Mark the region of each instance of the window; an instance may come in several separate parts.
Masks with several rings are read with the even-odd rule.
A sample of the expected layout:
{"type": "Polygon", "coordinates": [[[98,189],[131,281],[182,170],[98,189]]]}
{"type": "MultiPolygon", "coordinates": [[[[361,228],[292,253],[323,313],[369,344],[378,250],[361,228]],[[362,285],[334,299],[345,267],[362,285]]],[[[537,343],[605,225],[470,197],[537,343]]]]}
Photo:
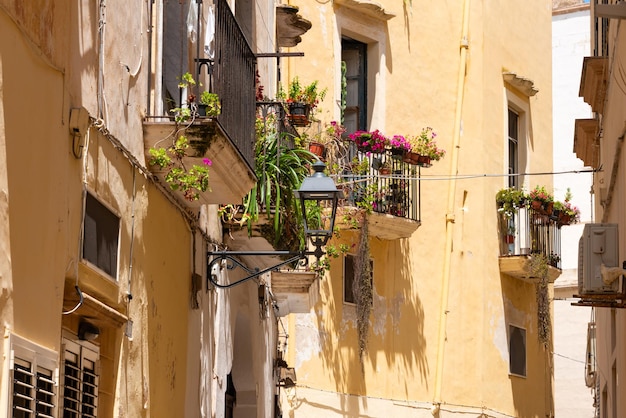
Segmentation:
{"type": "Polygon", "coordinates": [[[519,188],[519,114],[510,108],[508,110],[508,161],[509,187],[519,188]]]}
{"type": "Polygon", "coordinates": [[[64,418],[85,417],[97,417],[98,395],[98,384],[99,380],[98,363],[99,352],[97,347],[92,344],[80,341],[80,342],[64,339],[63,366],[63,382],[62,386],[63,400],[62,408],[64,418]]]}
{"type": "Polygon", "coordinates": [[[85,213],[82,250],[84,259],[100,269],[113,278],[117,279],[117,268],[118,246],[120,219],[116,215],[89,193],[86,193],[85,213]]]}
{"type": "Polygon", "coordinates": [[[508,182],[508,187],[523,188],[521,187],[528,186],[525,174],[528,170],[528,165],[530,137],[531,128],[529,114],[530,108],[528,96],[519,92],[505,88],[506,100],[504,110],[505,119],[504,124],[503,138],[505,138],[504,147],[504,163],[509,175],[508,182]]]}
{"type": "Polygon", "coordinates": [[[10,380],[11,384],[11,395],[10,414],[13,418],[40,417],[56,417],[57,399],[57,382],[58,370],[55,352],[46,349],[12,334],[11,339],[10,380]]]}
{"type": "Polygon", "coordinates": [[[367,68],[367,44],[343,37],[342,42],[342,60],[345,64],[346,98],[345,96],[344,122],[347,132],[351,132],[367,129],[367,78],[366,74],[367,68]]]}
{"type": "MultiPolygon", "coordinates": [[[[356,302],[353,291],[354,278],[355,274],[355,261],[356,257],[353,255],[347,254],[344,259],[344,293],[343,297],[345,302],[354,304],[356,302]]],[[[373,260],[370,260],[370,267],[371,275],[370,279],[371,279],[373,283],[373,260]]]]}
{"type": "Polygon", "coordinates": [[[509,324],[509,341],[510,373],[521,376],[526,376],[526,330],[509,324]]]}

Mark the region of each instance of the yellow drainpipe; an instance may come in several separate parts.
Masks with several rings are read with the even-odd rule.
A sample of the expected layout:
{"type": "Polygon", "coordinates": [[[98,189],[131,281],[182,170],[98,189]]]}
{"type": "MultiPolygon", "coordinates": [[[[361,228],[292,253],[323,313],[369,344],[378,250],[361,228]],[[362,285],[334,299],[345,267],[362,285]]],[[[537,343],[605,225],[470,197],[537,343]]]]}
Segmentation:
{"type": "Polygon", "coordinates": [[[455,115],[455,122],[453,135],[452,160],[450,167],[450,178],[446,214],[446,236],[442,280],[440,319],[435,380],[433,407],[433,416],[439,416],[439,407],[442,401],[442,386],[446,332],[450,277],[450,272],[453,230],[453,224],[455,220],[455,206],[456,184],[455,176],[458,172],[458,156],[460,145],[460,134],[464,95],[466,64],[467,60],[469,21],[470,0],[464,0],[462,35],[460,47],[460,57],[457,84],[457,95],[455,115]]]}

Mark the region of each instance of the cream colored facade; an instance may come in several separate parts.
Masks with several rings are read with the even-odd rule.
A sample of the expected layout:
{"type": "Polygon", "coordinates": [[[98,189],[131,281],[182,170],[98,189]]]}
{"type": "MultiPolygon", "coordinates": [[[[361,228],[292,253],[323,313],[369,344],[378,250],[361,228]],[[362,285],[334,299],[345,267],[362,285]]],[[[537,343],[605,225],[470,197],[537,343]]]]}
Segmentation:
{"type": "MultiPolygon", "coordinates": [[[[617,245],[619,249],[617,263],[612,267],[621,268],[624,258],[624,211],[623,206],[625,187],[623,176],[624,155],[621,151],[624,133],[623,108],[625,104],[626,95],[621,87],[620,64],[626,53],[623,45],[625,35],[622,26],[625,16],[622,6],[611,1],[604,5],[605,9],[599,9],[597,1],[591,1],[591,35],[590,56],[585,57],[580,79],[580,95],[591,107],[593,115],[586,119],[577,119],[574,138],[576,155],[588,166],[598,170],[593,176],[594,206],[594,218],[596,223],[618,224],[617,245]]],[[[623,355],[626,342],[623,285],[623,275],[615,283],[620,283],[612,294],[594,296],[580,293],[580,303],[592,307],[596,335],[590,335],[587,351],[591,354],[587,369],[587,383],[592,389],[595,397],[596,417],[619,417],[626,413],[624,398],[625,389],[621,378],[626,372],[623,355]]]]}
{"type": "MultiPolygon", "coordinates": [[[[283,68],[283,79],[318,80],[330,89],[323,104],[322,117],[329,121],[340,117],[342,37],[365,44],[367,67],[366,129],[378,129],[388,136],[418,134],[423,127],[432,127],[447,156],[421,172],[421,215],[418,228],[407,238],[388,239],[372,231],[370,239],[374,292],[367,353],[360,364],[354,306],[343,301],[343,269],[341,259],[334,261],[328,274],[320,281],[320,300],[309,313],[289,315],[289,363],[296,365],[297,387],[282,391],[282,411],[289,416],[364,416],[449,417],[453,416],[530,417],[554,416],[552,346],[539,343],[536,282],[520,279],[527,257],[499,257],[495,193],[507,185],[507,108],[520,115],[520,173],[547,173],[543,175],[521,175],[519,184],[528,190],[539,184],[551,189],[552,148],[551,3],[546,1],[496,2],[473,1],[431,2],[417,0],[372,2],[343,0],[331,2],[292,1],[314,26],[294,51],[304,51],[305,58],[291,58],[283,68]],[[510,325],[525,330],[526,376],[509,373],[510,325]]],[[[359,231],[343,230],[339,242],[356,245],[359,231]]],[[[374,214],[369,221],[386,224],[374,214]]],[[[560,271],[551,272],[553,280],[560,271]]]]}
{"type": "MultiPolygon", "coordinates": [[[[64,408],[81,409],[76,415],[107,417],[272,417],[280,411],[286,416],[444,416],[553,417],[551,341],[539,343],[535,279],[527,278],[526,256],[500,257],[494,193],[507,185],[507,108],[520,115],[519,173],[550,173],[552,159],[550,3],[543,1],[505,2],[457,1],[453,2],[337,0],[333,2],[292,2],[299,10],[270,1],[205,1],[194,16],[195,1],[40,1],[28,3],[0,0],[0,261],[1,305],[0,414],[20,416],[19,408],[65,417],[64,408]],[[224,248],[261,248],[257,241],[224,236],[216,204],[239,203],[255,181],[250,150],[254,137],[245,112],[231,118],[233,109],[246,109],[257,68],[267,97],[275,97],[278,79],[318,80],[329,91],[320,107],[325,121],[339,118],[341,36],[361,42],[367,52],[366,127],[387,133],[415,134],[426,125],[434,128],[447,157],[421,172],[420,221],[403,223],[387,216],[371,217],[374,296],[368,351],[359,363],[354,307],[342,302],[342,260],[334,261],[328,274],[311,286],[306,296],[318,301],[308,313],[288,314],[293,299],[277,299],[279,276],[262,277],[224,291],[208,285],[208,274],[223,284],[244,278],[242,272],[221,267],[208,273],[206,252],[224,248]],[[146,150],[179,128],[167,115],[171,103],[181,104],[176,78],[188,70],[222,94],[223,113],[217,121],[197,122],[184,129],[207,143],[203,156],[213,161],[210,177],[212,192],[201,195],[202,205],[179,198],[149,170],[146,150]],[[524,374],[509,373],[510,325],[524,333],[524,374]],[[279,387],[276,361],[285,351],[287,364],[297,372],[296,387],[279,387]],[[215,86],[193,58],[208,58],[215,42],[215,86]],[[275,37],[284,23],[297,46],[290,50],[275,37]],[[253,57],[278,51],[305,52],[305,58],[253,57]],[[238,37],[240,50],[221,44],[238,37]],[[80,377],[77,391],[71,390],[73,372],[80,377]],[[71,403],[80,391],[82,404],[71,403]]],[[[522,176],[521,186],[550,185],[550,176],[522,176]]],[[[358,241],[359,231],[344,230],[340,239],[349,245],[358,241]]],[[[245,260],[252,269],[266,260],[245,260]]]]}
{"type": "MultiPolygon", "coordinates": [[[[0,330],[4,339],[0,347],[0,416],[38,416],[167,417],[273,417],[276,380],[274,373],[278,334],[277,319],[268,302],[259,303],[258,279],[224,292],[208,285],[206,251],[224,247],[217,203],[239,203],[255,182],[251,164],[238,148],[240,139],[224,128],[213,139],[205,157],[212,159],[210,204],[196,205],[181,199],[149,172],[146,148],[160,131],[170,135],[174,126],[167,113],[168,100],[177,100],[177,88],[166,93],[168,81],[197,68],[181,56],[181,48],[197,58],[186,27],[197,2],[161,1],[59,1],[15,2],[0,0],[0,289],[0,330]],[[178,57],[172,60],[171,41],[179,35],[178,57]],[[226,393],[237,396],[234,411],[228,411],[226,393]],[[88,334],[82,333],[80,323],[91,325],[88,334]]],[[[254,43],[255,52],[275,52],[275,2],[203,2],[199,40],[212,25],[211,7],[237,9],[254,43]]],[[[268,85],[275,76],[275,66],[268,60],[258,66],[268,85]]],[[[212,272],[219,281],[237,280],[243,273],[223,270],[212,272]]],[[[223,115],[240,104],[237,100],[224,101],[223,115]]],[[[245,127],[252,138],[254,125],[245,127]]],[[[254,87],[254,71],[247,82],[254,87]]]]}

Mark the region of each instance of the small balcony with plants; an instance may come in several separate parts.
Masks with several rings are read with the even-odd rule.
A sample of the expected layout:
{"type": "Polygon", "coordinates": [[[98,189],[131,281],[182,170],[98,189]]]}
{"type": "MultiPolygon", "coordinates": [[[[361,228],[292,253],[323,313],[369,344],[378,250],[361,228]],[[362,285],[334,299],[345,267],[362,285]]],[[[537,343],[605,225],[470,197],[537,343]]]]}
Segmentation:
{"type": "Polygon", "coordinates": [[[579,209],[571,204],[571,194],[568,189],[564,202],[555,201],[552,195],[542,186],[537,186],[529,193],[517,188],[508,188],[500,190],[496,195],[496,199],[498,219],[498,239],[500,251],[500,258],[499,263],[501,272],[526,281],[534,282],[538,280],[537,274],[533,271],[531,259],[538,258],[544,259],[548,269],[548,278],[552,283],[561,273],[561,228],[579,221],[580,215],[579,209]]]}
{"type": "Polygon", "coordinates": [[[146,165],[159,181],[186,206],[193,208],[203,204],[239,203],[255,184],[254,161],[255,80],[256,59],[226,0],[217,0],[211,4],[174,2],[163,9],[164,31],[162,42],[163,65],[155,67],[155,84],[147,86],[152,95],[143,124],[146,165]],[[195,24],[190,25],[189,16],[204,16],[206,7],[212,8],[215,19],[212,25],[205,25],[205,19],[197,19],[195,24]],[[192,27],[196,40],[184,39],[192,27]],[[199,35],[206,44],[204,49],[198,46],[199,35]]]}

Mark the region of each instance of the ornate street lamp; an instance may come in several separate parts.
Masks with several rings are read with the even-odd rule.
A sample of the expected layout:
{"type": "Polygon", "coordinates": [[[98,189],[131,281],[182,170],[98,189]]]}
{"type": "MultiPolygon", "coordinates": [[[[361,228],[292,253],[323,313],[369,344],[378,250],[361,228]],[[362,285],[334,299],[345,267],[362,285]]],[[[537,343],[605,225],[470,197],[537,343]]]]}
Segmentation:
{"type": "Polygon", "coordinates": [[[325,163],[318,161],[313,164],[314,173],[303,181],[300,189],[294,191],[295,196],[299,199],[302,212],[306,242],[310,244],[316,249],[312,250],[290,251],[211,251],[206,253],[209,260],[207,268],[207,278],[216,288],[230,288],[266,273],[277,269],[283,266],[306,258],[311,255],[321,258],[325,253],[322,247],[326,244],[333,234],[338,201],[343,195],[342,191],[338,190],[333,180],[324,174],[325,163]],[[231,263],[226,268],[231,269],[239,267],[245,270],[249,275],[239,280],[228,284],[218,284],[212,273],[212,268],[223,260],[227,260],[231,263]],[[237,259],[242,256],[291,256],[291,257],[272,266],[264,269],[250,268],[237,259]],[[325,208],[331,207],[330,221],[326,227],[326,222],[313,222],[307,218],[307,207],[315,206],[320,210],[315,212],[321,214],[325,208]]]}

